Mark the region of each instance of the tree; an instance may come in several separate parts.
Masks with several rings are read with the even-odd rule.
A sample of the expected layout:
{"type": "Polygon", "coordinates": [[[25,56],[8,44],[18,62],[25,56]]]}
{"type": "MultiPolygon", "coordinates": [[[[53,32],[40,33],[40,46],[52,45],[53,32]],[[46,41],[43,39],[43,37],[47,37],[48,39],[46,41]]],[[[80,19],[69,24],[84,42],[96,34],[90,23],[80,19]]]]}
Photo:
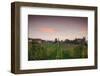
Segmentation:
{"type": "Polygon", "coordinates": [[[58,41],[56,37],[54,42],[57,43],[58,41]]]}

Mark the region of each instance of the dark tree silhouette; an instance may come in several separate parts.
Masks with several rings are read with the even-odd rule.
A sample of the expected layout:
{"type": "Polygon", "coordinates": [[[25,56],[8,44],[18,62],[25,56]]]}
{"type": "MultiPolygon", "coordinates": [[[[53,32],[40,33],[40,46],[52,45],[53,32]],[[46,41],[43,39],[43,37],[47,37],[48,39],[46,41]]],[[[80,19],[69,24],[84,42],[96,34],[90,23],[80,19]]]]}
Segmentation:
{"type": "Polygon", "coordinates": [[[54,42],[57,43],[58,41],[56,37],[54,42]]]}

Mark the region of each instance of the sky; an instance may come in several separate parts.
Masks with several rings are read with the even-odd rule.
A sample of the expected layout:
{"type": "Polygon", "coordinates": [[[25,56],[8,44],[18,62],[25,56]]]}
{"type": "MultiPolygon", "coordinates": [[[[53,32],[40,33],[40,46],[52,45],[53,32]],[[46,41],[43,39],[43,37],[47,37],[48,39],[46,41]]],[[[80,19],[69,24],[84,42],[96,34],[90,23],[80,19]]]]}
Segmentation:
{"type": "Polygon", "coordinates": [[[88,18],[86,17],[76,17],[60,16],[54,16],[38,15],[28,15],[28,38],[36,38],[46,40],[55,40],[55,38],[58,38],[60,40],[66,40],[64,39],[74,40],[76,38],[81,38],[86,37],[87,40],[88,30],[88,18]]]}

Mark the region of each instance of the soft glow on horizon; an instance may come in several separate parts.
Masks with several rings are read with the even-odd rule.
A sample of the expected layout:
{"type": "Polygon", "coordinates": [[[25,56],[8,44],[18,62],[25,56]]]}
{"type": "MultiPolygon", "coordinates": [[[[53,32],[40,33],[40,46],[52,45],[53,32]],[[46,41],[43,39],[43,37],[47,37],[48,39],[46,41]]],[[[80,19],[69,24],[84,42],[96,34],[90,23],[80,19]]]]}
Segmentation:
{"type": "Polygon", "coordinates": [[[39,29],[40,32],[49,33],[55,33],[57,31],[53,28],[47,27],[43,27],[39,29]]]}

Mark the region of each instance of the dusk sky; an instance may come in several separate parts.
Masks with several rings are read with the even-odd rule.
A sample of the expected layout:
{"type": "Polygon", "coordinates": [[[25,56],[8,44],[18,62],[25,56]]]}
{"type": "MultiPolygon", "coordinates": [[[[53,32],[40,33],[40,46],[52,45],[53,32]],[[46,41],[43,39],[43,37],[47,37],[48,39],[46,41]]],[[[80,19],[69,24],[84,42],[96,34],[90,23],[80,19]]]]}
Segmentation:
{"type": "Polygon", "coordinates": [[[71,17],[65,16],[67,17],[63,16],[51,16],[35,15],[28,15],[28,38],[37,38],[45,40],[54,40],[55,38],[59,38],[59,40],[63,40],[68,39],[72,40],[76,38],[81,38],[86,37],[87,40],[88,30],[88,18],[86,17],[71,17]]]}

